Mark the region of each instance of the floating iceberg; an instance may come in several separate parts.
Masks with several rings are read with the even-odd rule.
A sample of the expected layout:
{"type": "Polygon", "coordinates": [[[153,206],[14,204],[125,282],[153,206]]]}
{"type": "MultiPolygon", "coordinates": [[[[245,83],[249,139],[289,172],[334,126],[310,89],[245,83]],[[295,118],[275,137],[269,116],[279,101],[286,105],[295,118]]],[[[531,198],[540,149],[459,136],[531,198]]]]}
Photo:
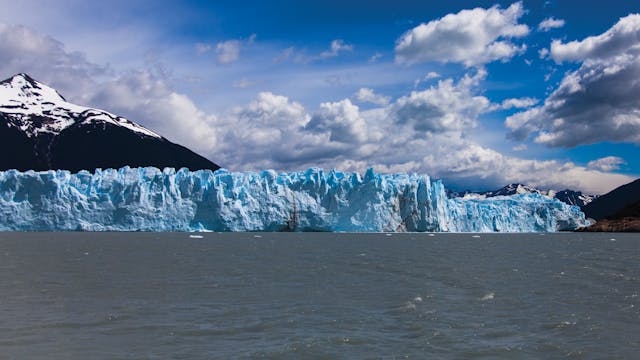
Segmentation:
{"type": "Polygon", "coordinates": [[[171,231],[328,231],[379,232],[383,231],[520,232],[536,232],[570,230],[587,225],[583,214],[578,208],[538,194],[527,194],[479,199],[447,198],[443,184],[424,175],[390,174],[376,174],[370,169],[363,175],[312,168],[304,172],[278,173],[273,171],[232,173],[223,169],[215,172],[204,170],[192,172],[186,169],[124,168],[117,170],[111,169],[73,174],[67,171],[21,172],[14,170],[0,172],[0,230],[171,231]]]}

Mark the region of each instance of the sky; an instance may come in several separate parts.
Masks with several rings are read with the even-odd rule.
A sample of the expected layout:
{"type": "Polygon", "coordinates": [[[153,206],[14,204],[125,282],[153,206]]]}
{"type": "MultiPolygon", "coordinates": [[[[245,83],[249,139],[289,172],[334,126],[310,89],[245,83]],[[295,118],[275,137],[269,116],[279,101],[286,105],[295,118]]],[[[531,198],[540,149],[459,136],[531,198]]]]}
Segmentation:
{"type": "Polygon", "coordinates": [[[197,152],[231,171],[294,171],[314,167],[363,172],[372,166],[378,172],[412,172],[429,174],[454,189],[489,190],[518,182],[546,189],[571,189],[600,194],[640,177],[640,2],[616,0],[604,2],[564,1],[292,1],[184,1],[114,0],[110,2],[25,0],[19,2],[0,0],[0,79],[23,72],[57,89],[69,101],[119,114],[197,152]]]}

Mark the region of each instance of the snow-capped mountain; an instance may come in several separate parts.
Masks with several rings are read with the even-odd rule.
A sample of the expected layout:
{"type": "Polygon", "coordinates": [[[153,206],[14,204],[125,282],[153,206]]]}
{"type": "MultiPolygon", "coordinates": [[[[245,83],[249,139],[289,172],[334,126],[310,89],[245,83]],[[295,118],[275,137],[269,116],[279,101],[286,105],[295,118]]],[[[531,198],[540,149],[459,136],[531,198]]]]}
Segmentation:
{"type": "Polygon", "coordinates": [[[560,191],[556,193],[555,197],[560,200],[570,205],[575,205],[581,207],[583,207],[589,204],[594,200],[598,198],[601,195],[590,195],[584,194],[579,191],[575,191],[567,189],[567,190],[560,191]]]}
{"type": "Polygon", "coordinates": [[[124,118],[102,110],[80,106],[68,102],[54,89],[35,80],[26,74],[19,74],[0,82],[0,149],[4,155],[0,160],[0,170],[12,169],[25,170],[67,169],[75,172],[83,169],[92,171],[96,168],[119,168],[126,165],[133,167],[146,166],[200,169],[215,169],[220,168],[216,164],[182,146],[172,143],[160,135],[144,127],[124,118]]]}
{"type": "Polygon", "coordinates": [[[450,191],[448,194],[449,198],[476,198],[480,199],[498,196],[509,196],[519,194],[539,194],[551,198],[555,198],[567,204],[582,207],[588,204],[599,196],[582,194],[582,192],[567,189],[562,191],[546,190],[546,191],[522,184],[514,183],[494,191],[479,192],[465,191],[460,192],[450,191]]]}

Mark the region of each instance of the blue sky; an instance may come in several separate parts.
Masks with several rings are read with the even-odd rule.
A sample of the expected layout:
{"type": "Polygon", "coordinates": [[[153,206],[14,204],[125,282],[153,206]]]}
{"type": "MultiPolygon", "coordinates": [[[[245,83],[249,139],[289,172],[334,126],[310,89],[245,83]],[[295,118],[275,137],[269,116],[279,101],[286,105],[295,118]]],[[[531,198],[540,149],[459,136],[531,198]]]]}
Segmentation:
{"type": "Polygon", "coordinates": [[[639,177],[640,99],[633,93],[640,88],[633,79],[640,74],[640,15],[640,5],[630,1],[586,2],[570,1],[466,1],[444,2],[412,1],[171,1],[22,1],[18,3],[0,0],[0,78],[23,71],[56,88],[71,101],[118,113],[196,151],[232,170],[299,170],[311,166],[363,172],[368,166],[382,172],[424,172],[455,188],[492,189],[515,181],[558,190],[568,187],[598,194],[639,177]]]}

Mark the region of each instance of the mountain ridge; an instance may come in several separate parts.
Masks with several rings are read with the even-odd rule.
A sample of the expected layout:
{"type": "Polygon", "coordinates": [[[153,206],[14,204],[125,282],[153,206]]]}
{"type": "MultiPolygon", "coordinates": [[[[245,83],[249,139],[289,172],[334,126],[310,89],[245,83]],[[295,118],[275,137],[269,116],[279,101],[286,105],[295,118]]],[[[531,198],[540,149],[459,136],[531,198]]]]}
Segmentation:
{"type": "Polygon", "coordinates": [[[519,194],[539,194],[551,198],[555,198],[567,204],[582,207],[588,204],[598,197],[598,195],[586,195],[579,191],[567,189],[559,191],[551,190],[540,190],[534,187],[518,183],[513,183],[496,190],[480,192],[475,192],[467,190],[459,192],[453,191],[448,191],[448,197],[451,198],[459,197],[476,198],[484,198],[500,196],[509,196],[519,194]]]}
{"type": "Polygon", "coordinates": [[[92,171],[97,168],[119,168],[125,166],[137,167],[154,166],[159,168],[170,167],[178,168],[185,167],[193,170],[204,169],[216,170],[220,167],[211,161],[181,145],[173,143],[162,136],[130,120],[103,110],[77,105],[69,102],[56,90],[34,79],[26,73],[20,73],[0,82],[0,152],[13,155],[0,158],[0,170],[16,169],[21,171],[33,170],[65,169],[74,172],[82,170],[92,171]]]}

